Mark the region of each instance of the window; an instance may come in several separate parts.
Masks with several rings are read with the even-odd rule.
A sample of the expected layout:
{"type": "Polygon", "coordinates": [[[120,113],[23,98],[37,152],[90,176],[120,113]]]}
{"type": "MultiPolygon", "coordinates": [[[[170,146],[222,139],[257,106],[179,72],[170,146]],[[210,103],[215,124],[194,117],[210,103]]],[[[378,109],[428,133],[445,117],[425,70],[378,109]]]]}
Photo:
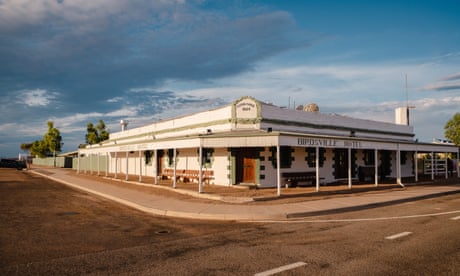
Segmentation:
{"type": "MultiPolygon", "coordinates": [[[[213,156],[214,149],[212,148],[202,148],[202,166],[206,168],[210,168],[212,166],[213,156]]],[[[197,155],[199,155],[199,148],[197,151],[197,155]]]]}
{"type": "Polygon", "coordinates": [[[152,160],[153,152],[149,150],[145,150],[147,151],[144,151],[145,161],[145,165],[152,165],[152,160]]]}
{"type": "MultiPolygon", "coordinates": [[[[174,163],[174,149],[168,149],[167,156],[168,154],[168,163],[169,167],[173,167],[174,163]]],[[[179,155],[179,152],[176,148],[176,160],[178,155],[179,155]]]]}
{"type": "MultiPolygon", "coordinates": [[[[292,159],[291,154],[293,150],[290,146],[281,146],[280,149],[280,168],[289,168],[291,167],[292,159]]],[[[270,152],[271,150],[272,155],[270,159],[271,159],[273,167],[277,169],[277,161],[276,157],[277,155],[276,151],[276,147],[271,147],[270,152]]]]}
{"type": "MultiPolygon", "coordinates": [[[[316,167],[316,148],[306,148],[307,155],[305,159],[307,162],[309,167],[316,167]]],[[[325,159],[325,150],[324,148],[320,148],[319,151],[319,166],[322,167],[323,167],[325,159]]]]}
{"type": "Polygon", "coordinates": [[[400,152],[401,160],[401,165],[405,165],[407,161],[407,153],[409,152],[403,151],[400,152]]]}
{"type": "Polygon", "coordinates": [[[373,150],[364,150],[363,153],[364,154],[363,159],[365,165],[368,166],[373,166],[375,162],[375,151],[373,150]]]}

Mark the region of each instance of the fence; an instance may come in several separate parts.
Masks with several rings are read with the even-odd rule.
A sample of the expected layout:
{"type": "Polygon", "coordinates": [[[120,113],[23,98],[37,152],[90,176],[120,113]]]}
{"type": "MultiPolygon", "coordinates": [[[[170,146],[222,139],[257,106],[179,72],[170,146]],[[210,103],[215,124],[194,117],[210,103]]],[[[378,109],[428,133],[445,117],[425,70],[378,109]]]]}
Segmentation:
{"type": "Polygon", "coordinates": [[[90,171],[97,172],[97,171],[101,172],[105,172],[107,167],[107,163],[108,159],[107,156],[106,156],[91,155],[82,157],[78,158],[74,158],[72,168],[75,170],[80,169],[80,171],[90,171]],[[78,160],[80,160],[80,164],[78,166],[78,160]]]}
{"type": "Polygon", "coordinates": [[[53,167],[68,168],[72,168],[72,157],[47,157],[45,158],[33,158],[32,160],[32,164],[36,165],[53,167]]]}

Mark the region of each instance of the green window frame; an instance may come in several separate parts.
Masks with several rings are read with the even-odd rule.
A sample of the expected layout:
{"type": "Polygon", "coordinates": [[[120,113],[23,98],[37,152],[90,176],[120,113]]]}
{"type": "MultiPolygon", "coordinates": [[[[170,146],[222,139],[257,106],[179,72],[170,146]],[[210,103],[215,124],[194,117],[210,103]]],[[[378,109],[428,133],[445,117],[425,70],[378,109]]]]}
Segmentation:
{"type": "MultiPolygon", "coordinates": [[[[292,153],[293,149],[289,146],[280,146],[280,168],[290,168],[292,164],[292,153]]],[[[277,168],[276,147],[271,147],[270,152],[271,150],[271,160],[272,164],[275,169],[277,168]]]]}
{"type": "MultiPolygon", "coordinates": [[[[169,167],[173,167],[174,163],[174,149],[168,149],[167,153],[168,157],[168,165],[169,167]]],[[[176,159],[178,158],[179,154],[179,150],[176,149],[176,159]]]]}
{"type": "MultiPolygon", "coordinates": [[[[213,148],[202,148],[202,163],[201,165],[206,168],[210,168],[212,167],[214,150],[213,148]]],[[[197,157],[199,154],[199,149],[197,149],[197,157]]]]}
{"type": "Polygon", "coordinates": [[[374,166],[375,160],[375,151],[373,150],[364,150],[363,153],[364,156],[363,157],[364,164],[367,166],[374,166]]]}
{"type": "MultiPolygon", "coordinates": [[[[309,167],[316,167],[316,148],[313,148],[309,147],[311,148],[306,148],[305,150],[307,153],[306,160],[309,167]]],[[[319,148],[319,167],[323,167],[326,159],[325,156],[325,151],[327,151],[323,148],[319,148]]]]}

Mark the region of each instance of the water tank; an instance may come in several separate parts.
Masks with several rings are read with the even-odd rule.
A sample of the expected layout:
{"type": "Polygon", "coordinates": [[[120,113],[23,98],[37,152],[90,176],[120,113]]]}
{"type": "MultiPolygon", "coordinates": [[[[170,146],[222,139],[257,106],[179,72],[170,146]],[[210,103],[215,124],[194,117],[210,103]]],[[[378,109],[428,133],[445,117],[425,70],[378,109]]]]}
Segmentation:
{"type": "Polygon", "coordinates": [[[305,105],[304,110],[306,112],[319,112],[319,108],[317,104],[313,103],[312,103],[305,105]]]}
{"type": "Polygon", "coordinates": [[[120,120],[121,130],[122,131],[128,130],[127,129],[128,121],[126,120],[122,120],[124,119],[120,120]]]}

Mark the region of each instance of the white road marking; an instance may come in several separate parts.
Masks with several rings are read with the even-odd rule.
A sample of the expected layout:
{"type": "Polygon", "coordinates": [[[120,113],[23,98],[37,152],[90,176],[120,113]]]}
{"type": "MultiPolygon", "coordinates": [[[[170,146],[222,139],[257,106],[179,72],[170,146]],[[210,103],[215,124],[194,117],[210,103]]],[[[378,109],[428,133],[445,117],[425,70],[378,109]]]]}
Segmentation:
{"type": "Polygon", "coordinates": [[[306,263],[304,262],[297,262],[295,263],[283,266],[255,274],[255,276],[267,276],[276,274],[284,271],[293,269],[306,265],[306,263]]]}
{"type": "Polygon", "coordinates": [[[460,218],[460,216],[455,217],[451,218],[451,220],[459,220],[460,218]]]}
{"type": "Polygon", "coordinates": [[[385,237],[385,239],[387,239],[391,240],[407,236],[413,233],[411,232],[403,232],[393,235],[385,237]]]}

